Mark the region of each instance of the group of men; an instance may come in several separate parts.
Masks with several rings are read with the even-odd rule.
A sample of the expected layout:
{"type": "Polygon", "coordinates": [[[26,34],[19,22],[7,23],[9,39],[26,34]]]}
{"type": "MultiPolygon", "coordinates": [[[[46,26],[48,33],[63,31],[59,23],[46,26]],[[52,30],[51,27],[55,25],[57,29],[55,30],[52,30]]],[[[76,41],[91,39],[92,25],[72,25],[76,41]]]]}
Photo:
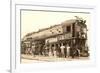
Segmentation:
{"type": "Polygon", "coordinates": [[[53,57],[58,58],[56,57],[65,58],[73,57],[72,58],[81,56],[80,55],[80,50],[78,48],[74,48],[73,46],[73,48],[68,45],[70,44],[63,45],[62,43],[60,46],[56,47],[54,46],[51,48],[47,46],[44,46],[42,50],[37,52],[37,54],[36,53],[36,48],[35,47],[29,48],[28,48],[26,53],[28,53],[29,50],[29,53],[35,57],[37,55],[38,56],[38,55],[50,57],[53,57]],[[35,49],[34,50],[34,48],[35,48],[35,49]]]}

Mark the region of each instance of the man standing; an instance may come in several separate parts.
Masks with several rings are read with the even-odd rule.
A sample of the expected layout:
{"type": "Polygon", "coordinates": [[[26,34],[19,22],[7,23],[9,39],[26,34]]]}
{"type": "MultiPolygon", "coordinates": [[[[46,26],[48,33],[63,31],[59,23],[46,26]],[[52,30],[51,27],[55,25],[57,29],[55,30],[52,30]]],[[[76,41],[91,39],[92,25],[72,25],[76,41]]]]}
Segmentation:
{"type": "Polygon", "coordinates": [[[35,56],[35,46],[32,46],[32,54],[34,58],[35,56]]]}
{"type": "Polygon", "coordinates": [[[56,46],[54,45],[53,49],[54,57],[56,58],[57,57],[56,46]]]}
{"type": "Polygon", "coordinates": [[[64,51],[65,47],[62,42],[60,49],[61,49],[61,56],[64,57],[64,51]]]}
{"type": "Polygon", "coordinates": [[[66,51],[67,55],[67,58],[70,57],[70,47],[67,43],[66,49],[67,53],[66,51]]]}

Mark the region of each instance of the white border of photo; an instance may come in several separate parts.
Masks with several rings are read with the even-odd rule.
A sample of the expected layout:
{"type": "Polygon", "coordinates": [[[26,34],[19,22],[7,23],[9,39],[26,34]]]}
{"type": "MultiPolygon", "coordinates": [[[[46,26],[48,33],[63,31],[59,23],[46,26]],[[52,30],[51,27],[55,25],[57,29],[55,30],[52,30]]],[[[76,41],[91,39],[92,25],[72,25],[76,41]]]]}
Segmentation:
{"type": "Polygon", "coordinates": [[[95,24],[95,17],[96,19],[95,12],[95,7],[93,6],[80,5],[76,5],[64,4],[65,5],[59,4],[49,4],[41,3],[43,4],[29,2],[29,3],[24,2],[20,2],[12,1],[11,6],[11,71],[12,73],[16,72],[20,73],[18,72],[30,72],[45,70],[51,70],[72,68],[81,68],[92,67],[96,66],[96,56],[95,52],[96,54],[95,41],[95,31],[96,33],[95,28],[97,26],[93,25],[95,24]],[[62,11],[69,11],[80,12],[78,11],[83,12],[89,12],[91,15],[91,24],[89,28],[90,32],[89,33],[89,41],[90,55],[90,59],[88,60],[73,61],[57,62],[51,62],[39,63],[25,64],[21,64],[20,61],[20,38],[21,34],[20,33],[21,29],[20,24],[21,20],[20,22],[20,11],[21,9],[25,9],[38,10],[47,10],[62,11]]]}

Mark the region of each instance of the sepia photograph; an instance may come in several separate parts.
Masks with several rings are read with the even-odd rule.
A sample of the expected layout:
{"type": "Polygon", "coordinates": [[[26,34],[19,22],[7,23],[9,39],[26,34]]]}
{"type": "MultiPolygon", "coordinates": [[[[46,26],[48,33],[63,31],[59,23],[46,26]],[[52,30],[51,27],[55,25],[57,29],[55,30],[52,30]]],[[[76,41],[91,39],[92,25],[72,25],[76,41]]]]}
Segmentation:
{"type": "Polygon", "coordinates": [[[88,37],[89,39],[89,33],[87,32],[91,31],[89,29],[91,22],[90,24],[90,19],[91,17],[89,12],[84,12],[64,11],[60,11],[42,10],[31,10],[23,9],[25,10],[21,10],[20,20],[21,22],[20,27],[21,25],[21,41],[20,39],[21,46],[20,44],[21,55],[20,60],[21,58],[21,63],[32,63],[37,62],[35,63],[42,62],[55,62],[72,61],[78,61],[83,60],[81,61],[89,60],[91,53],[88,51],[92,50],[89,48],[89,42],[88,37]]]}

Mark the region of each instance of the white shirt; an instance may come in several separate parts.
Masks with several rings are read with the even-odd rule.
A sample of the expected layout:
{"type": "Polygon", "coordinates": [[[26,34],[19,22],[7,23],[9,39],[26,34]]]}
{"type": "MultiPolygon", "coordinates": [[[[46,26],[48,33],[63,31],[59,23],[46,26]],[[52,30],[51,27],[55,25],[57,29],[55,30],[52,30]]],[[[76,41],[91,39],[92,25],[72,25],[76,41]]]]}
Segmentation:
{"type": "Polygon", "coordinates": [[[65,52],[64,51],[65,46],[61,46],[60,49],[61,47],[61,52],[65,52]]]}

